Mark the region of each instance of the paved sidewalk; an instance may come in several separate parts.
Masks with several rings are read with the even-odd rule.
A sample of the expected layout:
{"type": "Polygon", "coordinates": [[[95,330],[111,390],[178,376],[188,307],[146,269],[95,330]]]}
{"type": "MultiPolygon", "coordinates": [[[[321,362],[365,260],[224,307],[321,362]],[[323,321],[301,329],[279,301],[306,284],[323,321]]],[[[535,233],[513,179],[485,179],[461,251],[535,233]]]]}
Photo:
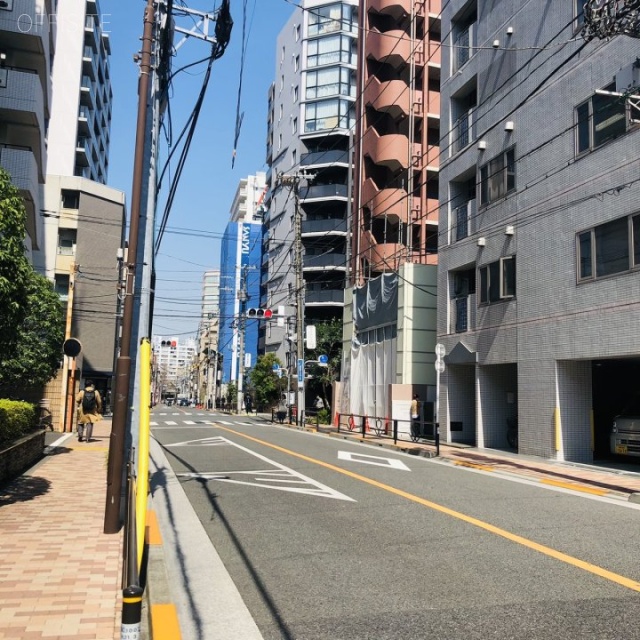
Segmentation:
{"type": "Polygon", "coordinates": [[[0,488],[0,639],[109,640],[120,638],[122,593],[121,586],[122,548],[123,533],[103,535],[106,492],[106,470],[111,420],[106,418],[94,427],[92,443],[80,442],[72,434],[57,434],[63,439],[53,451],[24,475],[0,488]]]}

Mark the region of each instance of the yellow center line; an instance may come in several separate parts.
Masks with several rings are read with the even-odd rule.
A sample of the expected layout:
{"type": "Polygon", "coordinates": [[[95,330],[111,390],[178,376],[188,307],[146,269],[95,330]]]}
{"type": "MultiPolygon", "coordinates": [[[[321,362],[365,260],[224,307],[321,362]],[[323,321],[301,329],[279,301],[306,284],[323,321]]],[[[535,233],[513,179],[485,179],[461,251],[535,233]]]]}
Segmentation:
{"type": "Polygon", "coordinates": [[[472,525],[572,566],[578,568],[632,590],[640,592],[640,583],[634,580],[569,555],[547,546],[510,532],[501,528],[399,489],[337,466],[236,431],[218,424],[211,423],[217,428],[297,458],[323,467],[378,488],[472,525]]]}

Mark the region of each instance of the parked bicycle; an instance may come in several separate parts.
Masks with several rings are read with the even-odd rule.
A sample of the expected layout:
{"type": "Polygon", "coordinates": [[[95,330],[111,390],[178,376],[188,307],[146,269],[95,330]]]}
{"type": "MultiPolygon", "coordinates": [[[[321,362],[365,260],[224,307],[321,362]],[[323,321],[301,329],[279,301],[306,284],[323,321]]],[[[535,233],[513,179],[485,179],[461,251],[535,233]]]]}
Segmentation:
{"type": "Polygon", "coordinates": [[[52,414],[50,410],[43,406],[39,406],[40,413],[38,419],[38,428],[53,431],[53,425],[52,414]]]}

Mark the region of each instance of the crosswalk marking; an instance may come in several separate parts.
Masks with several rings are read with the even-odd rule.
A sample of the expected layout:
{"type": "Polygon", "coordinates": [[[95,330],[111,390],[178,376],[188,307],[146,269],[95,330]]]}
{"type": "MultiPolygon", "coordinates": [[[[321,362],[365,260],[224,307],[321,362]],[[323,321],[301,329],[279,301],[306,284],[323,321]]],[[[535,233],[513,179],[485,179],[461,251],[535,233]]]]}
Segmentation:
{"type": "Polygon", "coordinates": [[[165,424],[175,426],[177,425],[177,422],[171,421],[165,421],[165,424]]]}

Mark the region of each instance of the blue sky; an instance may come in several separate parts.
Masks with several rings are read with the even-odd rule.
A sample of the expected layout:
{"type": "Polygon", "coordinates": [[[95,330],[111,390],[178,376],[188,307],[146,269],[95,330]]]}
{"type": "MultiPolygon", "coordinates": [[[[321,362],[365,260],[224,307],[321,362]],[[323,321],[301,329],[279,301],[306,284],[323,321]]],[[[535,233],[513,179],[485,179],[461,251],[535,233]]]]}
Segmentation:
{"type": "MultiPolygon", "coordinates": [[[[234,25],[230,43],[222,58],[215,62],[206,97],[156,262],[157,280],[153,332],[162,335],[183,335],[197,331],[202,273],[206,270],[219,268],[220,244],[218,239],[229,219],[229,212],[239,179],[258,171],[266,171],[265,151],[268,87],[274,78],[276,37],[294,10],[294,4],[285,0],[230,0],[234,25]],[[245,57],[241,109],[244,115],[234,168],[231,167],[242,44],[243,3],[247,6],[246,31],[248,35],[245,57]],[[175,231],[195,230],[195,235],[183,235],[175,231]]],[[[130,203],[137,103],[138,68],[133,61],[133,54],[139,50],[145,0],[102,0],[100,6],[105,27],[109,32],[112,50],[111,71],[114,97],[108,185],[125,192],[130,203]]],[[[205,68],[204,63],[176,76],[170,101],[174,141],[185,124],[199,93],[205,68]]],[[[207,55],[211,47],[202,41],[191,38],[179,48],[173,62],[174,70],[207,55]]],[[[189,8],[211,11],[213,1],[189,0],[189,8]]],[[[159,198],[158,217],[162,216],[169,180],[165,179],[159,198]]],[[[163,142],[160,163],[162,167],[168,146],[163,142]]],[[[182,18],[178,25],[188,28],[189,24],[182,18]]],[[[176,44],[183,38],[176,34],[176,44]]]]}

